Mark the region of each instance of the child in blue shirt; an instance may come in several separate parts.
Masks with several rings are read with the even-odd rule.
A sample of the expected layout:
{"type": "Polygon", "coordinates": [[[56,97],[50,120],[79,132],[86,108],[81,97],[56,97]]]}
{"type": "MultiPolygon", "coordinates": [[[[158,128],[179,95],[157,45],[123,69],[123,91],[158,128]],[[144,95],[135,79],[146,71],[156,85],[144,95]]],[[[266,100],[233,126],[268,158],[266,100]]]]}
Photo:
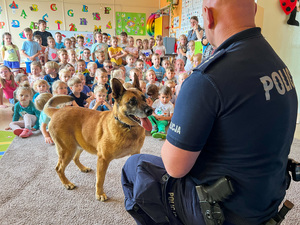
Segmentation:
{"type": "Polygon", "coordinates": [[[160,65],[160,58],[159,54],[155,53],[152,56],[152,61],[153,65],[148,69],[152,69],[155,72],[157,80],[160,82],[162,82],[164,74],[165,74],[165,69],[161,66],[160,65]]]}
{"type": "Polygon", "coordinates": [[[108,75],[107,71],[103,68],[99,69],[96,70],[95,78],[95,82],[97,82],[93,85],[91,90],[94,91],[95,88],[100,85],[103,85],[107,91],[107,96],[106,100],[112,105],[112,90],[109,84],[108,83],[108,75]]]}
{"type": "Polygon", "coordinates": [[[36,130],[39,129],[39,119],[40,113],[35,107],[32,101],[31,102],[32,98],[33,95],[32,90],[29,84],[28,82],[26,86],[25,83],[23,86],[18,88],[17,91],[17,97],[18,101],[15,105],[14,108],[14,112],[12,121],[9,125],[9,126],[13,131],[15,135],[24,138],[26,138],[32,135],[32,130],[36,130]],[[21,116],[24,120],[18,121],[21,116]]]}
{"type": "Polygon", "coordinates": [[[95,52],[98,51],[103,51],[105,56],[105,59],[108,59],[108,45],[105,43],[103,43],[103,36],[100,31],[99,33],[98,30],[95,34],[95,37],[96,43],[93,44],[91,48],[92,60],[95,61],[95,52]]]}
{"type": "Polygon", "coordinates": [[[55,47],[58,49],[65,48],[64,43],[62,41],[62,34],[60,32],[56,32],[55,35],[55,44],[56,42],[55,47]]]}
{"type": "Polygon", "coordinates": [[[40,53],[41,49],[40,45],[37,42],[33,41],[33,33],[31,29],[29,28],[25,28],[24,31],[25,35],[27,40],[23,42],[21,49],[21,54],[26,57],[26,62],[25,60],[26,67],[26,71],[27,73],[31,73],[31,70],[30,65],[32,61],[37,61],[39,60],[38,57],[40,53]]]}
{"type": "Polygon", "coordinates": [[[53,61],[50,61],[45,64],[45,69],[46,75],[44,77],[44,81],[45,79],[48,83],[50,87],[50,91],[52,90],[51,88],[53,83],[57,80],[59,80],[58,71],[59,71],[59,67],[58,63],[57,63],[53,61]]]}
{"type": "Polygon", "coordinates": [[[91,101],[89,108],[94,110],[101,111],[105,111],[112,110],[112,108],[108,102],[106,101],[107,95],[107,91],[104,85],[98,85],[94,90],[95,99],[91,101]]]}

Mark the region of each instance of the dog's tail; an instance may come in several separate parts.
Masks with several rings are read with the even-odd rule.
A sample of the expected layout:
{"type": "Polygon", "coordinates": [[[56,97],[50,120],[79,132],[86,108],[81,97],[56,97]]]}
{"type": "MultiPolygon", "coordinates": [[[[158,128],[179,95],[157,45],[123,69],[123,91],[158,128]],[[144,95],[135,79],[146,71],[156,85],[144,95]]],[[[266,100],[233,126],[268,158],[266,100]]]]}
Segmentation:
{"type": "Polygon", "coordinates": [[[48,101],[44,107],[44,110],[45,114],[51,118],[54,113],[60,109],[55,107],[59,105],[60,104],[70,102],[74,100],[75,99],[71,96],[67,95],[57,95],[48,100],[48,101]]]}

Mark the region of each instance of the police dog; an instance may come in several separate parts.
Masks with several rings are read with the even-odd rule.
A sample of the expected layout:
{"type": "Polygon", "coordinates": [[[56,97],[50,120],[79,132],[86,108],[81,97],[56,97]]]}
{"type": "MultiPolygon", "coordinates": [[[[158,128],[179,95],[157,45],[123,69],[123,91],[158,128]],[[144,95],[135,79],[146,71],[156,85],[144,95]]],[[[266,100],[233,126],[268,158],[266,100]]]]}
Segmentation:
{"type": "Polygon", "coordinates": [[[88,172],[92,170],[84,166],[79,160],[80,155],[84,149],[91,154],[96,154],[98,158],[97,162],[96,183],[96,199],[102,201],[108,200],[103,190],[103,186],[106,172],[110,162],[114,159],[120,158],[125,156],[139,153],[143,145],[145,137],[145,129],[149,131],[152,127],[150,122],[147,117],[152,114],[152,108],[146,104],[146,99],[140,88],[137,76],[135,76],[133,84],[134,88],[125,89],[120,81],[114,78],[112,80],[112,95],[115,101],[112,111],[107,111],[101,112],[94,110],[78,107],[65,107],[60,109],[54,108],[59,104],[71,101],[73,100],[71,96],[55,96],[48,101],[44,108],[44,112],[52,119],[49,125],[49,131],[53,140],[55,143],[58,155],[58,162],[56,167],[56,171],[63,185],[70,190],[77,187],[67,179],[65,175],[65,169],[72,159],[82,172],[88,172]]]}

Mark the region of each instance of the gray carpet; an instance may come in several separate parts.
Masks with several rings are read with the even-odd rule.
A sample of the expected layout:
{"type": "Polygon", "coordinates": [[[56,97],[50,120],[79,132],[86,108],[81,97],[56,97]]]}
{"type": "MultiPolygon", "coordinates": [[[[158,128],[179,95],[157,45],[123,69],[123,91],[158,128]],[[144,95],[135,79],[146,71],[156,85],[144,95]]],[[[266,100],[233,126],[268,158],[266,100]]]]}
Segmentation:
{"type": "MultiPolygon", "coordinates": [[[[27,139],[23,139],[16,137],[0,161],[0,225],[13,224],[75,224],[128,225],[135,224],[134,221],[124,209],[123,202],[123,194],[120,182],[120,173],[123,165],[128,157],[112,161],[109,167],[104,185],[104,189],[109,198],[107,202],[100,202],[95,199],[95,180],[96,156],[84,152],[81,156],[81,160],[84,165],[93,169],[93,171],[86,174],[79,171],[72,161],[66,170],[66,176],[79,187],[74,190],[68,191],[62,185],[54,169],[57,162],[57,158],[55,147],[45,144],[43,140],[42,135],[38,133],[27,139]]],[[[294,209],[288,215],[285,224],[300,224],[300,203],[299,184],[293,183],[286,197],[295,204],[294,209]]],[[[160,151],[163,141],[147,136],[141,153],[160,155],[160,151]]],[[[295,159],[300,160],[300,141],[294,140],[293,149],[291,154],[295,159]]]]}

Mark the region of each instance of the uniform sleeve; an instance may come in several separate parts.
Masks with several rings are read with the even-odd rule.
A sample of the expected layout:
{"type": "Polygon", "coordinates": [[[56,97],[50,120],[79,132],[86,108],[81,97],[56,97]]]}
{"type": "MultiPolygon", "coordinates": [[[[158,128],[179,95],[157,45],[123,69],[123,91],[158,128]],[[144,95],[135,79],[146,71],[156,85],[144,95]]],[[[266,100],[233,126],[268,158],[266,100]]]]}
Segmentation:
{"type": "Polygon", "coordinates": [[[179,95],[177,99],[174,112],[168,132],[167,136],[167,140],[176,147],[190,151],[200,151],[204,146],[219,112],[221,107],[220,95],[212,81],[204,75],[195,72],[187,79],[186,79],[182,85],[179,95]]]}

